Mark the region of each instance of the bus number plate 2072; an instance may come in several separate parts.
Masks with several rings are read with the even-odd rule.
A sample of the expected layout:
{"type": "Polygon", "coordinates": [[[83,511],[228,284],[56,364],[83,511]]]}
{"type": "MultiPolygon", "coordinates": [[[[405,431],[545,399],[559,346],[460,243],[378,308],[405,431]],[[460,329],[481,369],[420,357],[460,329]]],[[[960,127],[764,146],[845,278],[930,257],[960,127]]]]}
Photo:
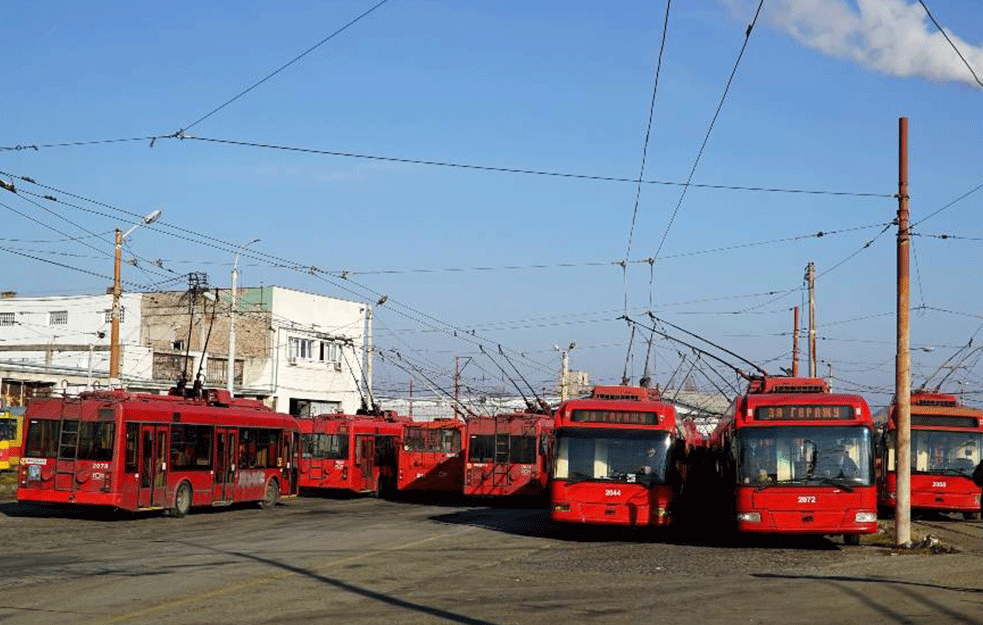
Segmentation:
{"type": "Polygon", "coordinates": [[[797,497],[798,503],[816,503],[816,495],[801,495],[797,497]]]}

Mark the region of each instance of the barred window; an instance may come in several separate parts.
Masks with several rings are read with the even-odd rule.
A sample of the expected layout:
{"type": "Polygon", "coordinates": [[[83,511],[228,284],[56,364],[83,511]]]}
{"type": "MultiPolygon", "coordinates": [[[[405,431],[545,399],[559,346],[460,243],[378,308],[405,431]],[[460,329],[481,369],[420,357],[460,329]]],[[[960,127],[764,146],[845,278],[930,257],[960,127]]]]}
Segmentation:
{"type": "Polygon", "coordinates": [[[16,324],[15,316],[15,312],[0,312],[0,326],[12,326],[16,324]]]}
{"type": "MultiPolygon", "coordinates": [[[[112,323],[112,309],[107,309],[105,313],[104,319],[105,323],[112,323]]],[[[125,319],[125,307],[121,306],[119,308],[119,319],[120,323],[123,323],[125,319]]]]}
{"type": "Polygon", "coordinates": [[[62,310],[60,311],[53,311],[49,312],[49,325],[64,325],[68,323],[68,310],[62,310]]]}

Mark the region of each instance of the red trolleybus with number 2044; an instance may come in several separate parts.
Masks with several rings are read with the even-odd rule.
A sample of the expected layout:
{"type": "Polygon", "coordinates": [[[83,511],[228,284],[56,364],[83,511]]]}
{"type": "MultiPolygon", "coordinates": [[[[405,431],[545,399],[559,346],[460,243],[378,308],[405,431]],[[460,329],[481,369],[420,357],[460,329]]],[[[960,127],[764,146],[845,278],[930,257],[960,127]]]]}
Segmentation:
{"type": "Polygon", "coordinates": [[[679,487],[677,460],[683,449],[677,433],[675,408],[671,403],[661,400],[657,391],[646,387],[595,387],[590,398],[570,400],[559,405],[555,419],[555,454],[553,478],[551,485],[551,518],[556,521],[637,526],[660,526],[670,523],[670,507],[679,487]]]}
{"type": "Polygon", "coordinates": [[[256,500],[266,507],[274,506],[282,495],[296,495],[297,422],[292,416],[276,413],[255,400],[231,399],[226,391],[208,390],[202,399],[111,391],[86,392],[76,397],[32,400],[26,415],[26,431],[17,496],[19,501],[106,506],[124,510],[168,510],[175,516],[185,516],[193,506],[222,505],[256,500]]]}
{"type": "Polygon", "coordinates": [[[846,544],[859,544],[859,535],[877,532],[876,497],[873,472],[873,424],[867,402],[859,395],[831,393],[825,381],[819,378],[766,377],[752,380],[748,392],[737,397],[714,431],[711,444],[717,455],[724,483],[724,501],[731,504],[732,521],[743,532],[811,534],[843,534],[846,544]]]}

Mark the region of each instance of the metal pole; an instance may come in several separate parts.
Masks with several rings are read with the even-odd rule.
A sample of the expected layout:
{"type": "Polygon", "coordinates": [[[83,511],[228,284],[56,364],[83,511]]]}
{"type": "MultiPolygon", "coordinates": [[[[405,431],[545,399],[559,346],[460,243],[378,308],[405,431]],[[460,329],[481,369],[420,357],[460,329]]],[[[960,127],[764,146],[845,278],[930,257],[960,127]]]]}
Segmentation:
{"type": "Polygon", "coordinates": [[[899,172],[897,262],[897,338],[895,403],[897,407],[896,416],[897,425],[896,438],[896,542],[896,546],[908,546],[911,540],[910,493],[911,468],[910,461],[910,345],[909,308],[910,304],[909,281],[909,216],[907,138],[908,119],[902,116],[899,120],[899,172]]]}
{"type": "Polygon", "coordinates": [[[365,382],[368,396],[372,398],[373,364],[373,311],[371,306],[367,304],[366,319],[366,332],[365,365],[365,372],[366,378],[365,382]]]}
{"type": "Polygon", "coordinates": [[[561,398],[560,396],[561,401],[566,401],[569,395],[568,390],[569,354],[568,350],[562,350],[561,367],[561,382],[560,386],[561,398]]]}
{"type": "Polygon", "coordinates": [[[810,262],[807,267],[807,275],[809,295],[809,338],[810,360],[809,373],[811,377],[817,377],[818,373],[816,347],[816,333],[815,300],[815,268],[814,263],[810,262]]]}
{"type": "Polygon", "coordinates": [[[111,328],[111,335],[109,381],[110,386],[116,385],[119,379],[120,333],[119,312],[121,292],[121,257],[122,233],[120,229],[115,229],[114,277],[111,328]]]}
{"type": "Polygon", "coordinates": [[[254,239],[240,246],[236,253],[231,274],[231,279],[229,333],[229,340],[227,360],[227,382],[226,387],[231,396],[234,391],[235,356],[236,350],[235,332],[236,318],[238,311],[238,301],[237,284],[239,275],[238,268],[238,262],[241,254],[250,246],[260,241],[260,239],[254,239]]]}
{"type": "Polygon", "coordinates": [[[237,254],[231,274],[231,292],[228,347],[227,366],[227,383],[226,388],[230,395],[234,393],[234,367],[236,348],[236,343],[235,328],[238,303],[237,287],[238,275],[237,263],[238,261],[238,254],[237,254]]]}
{"type": "Polygon", "coordinates": [[[799,371],[799,306],[794,306],[793,339],[792,362],[792,377],[798,377],[799,371]]]}
{"type": "Polygon", "coordinates": [[[413,412],[413,379],[411,378],[409,382],[409,406],[408,413],[409,411],[409,416],[412,420],[413,412]]]}

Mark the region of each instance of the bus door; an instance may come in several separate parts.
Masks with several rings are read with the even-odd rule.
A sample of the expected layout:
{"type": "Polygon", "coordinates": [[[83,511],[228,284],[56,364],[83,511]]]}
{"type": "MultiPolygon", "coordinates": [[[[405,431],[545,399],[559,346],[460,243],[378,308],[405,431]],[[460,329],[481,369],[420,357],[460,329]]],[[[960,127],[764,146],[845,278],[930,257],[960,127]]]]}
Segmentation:
{"type": "Polygon", "coordinates": [[[167,454],[169,447],[168,425],[141,424],[140,429],[139,462],[140,470],[140,485],[138,497],[138,507],[161,507],[165,505],[165,491],[167,480],[167,454]]]}
{"type": "Polygon", "coordinates": [[[376,485],[375,474],[375,446],[374,435],[356,435],[356,464],[362,476],[362,482],[361,489],[366,490],[374,490],[376,485]]]}
{"type": "Polygon", "coordinates": [[[297,494],[297,488],[298,470],[296,453],[299,434],[286,431],[281,434],[281,457],[278,464],[281,468],[281,474],[289,488],[284,490],[284,494],[297,494]]]}
{"type": "Polygon", "coordinates": [[[215,467],[213,499],[217,501],[232,501],[234,498],[237,455],[238,451],[238,440],[237,429],[216,428],[216,442],[215,467]]]}

